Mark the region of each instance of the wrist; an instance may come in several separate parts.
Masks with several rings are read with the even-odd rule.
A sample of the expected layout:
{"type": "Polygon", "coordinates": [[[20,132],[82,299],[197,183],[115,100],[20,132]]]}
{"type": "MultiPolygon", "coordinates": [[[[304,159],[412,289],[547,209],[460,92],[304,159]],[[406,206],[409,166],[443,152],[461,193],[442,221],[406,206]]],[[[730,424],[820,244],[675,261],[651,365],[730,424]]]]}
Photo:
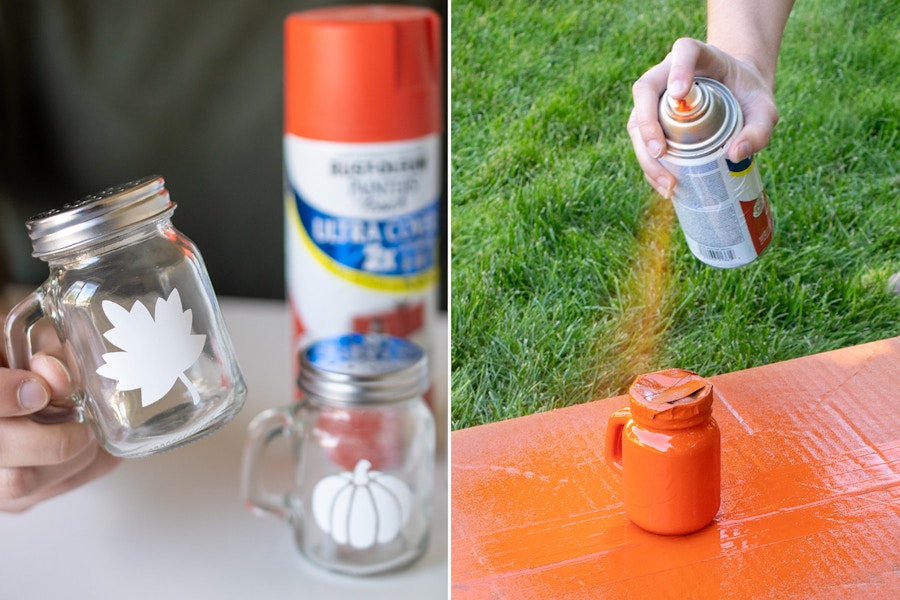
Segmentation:
{"type": "Polygon", "coordinates": [[[736,54],[732,56],[735,60],[751,70],[766,86],[771,93],[774,93],[776,74],[776,64],[768,60],[760,58],[752,54],[736,54]]]}

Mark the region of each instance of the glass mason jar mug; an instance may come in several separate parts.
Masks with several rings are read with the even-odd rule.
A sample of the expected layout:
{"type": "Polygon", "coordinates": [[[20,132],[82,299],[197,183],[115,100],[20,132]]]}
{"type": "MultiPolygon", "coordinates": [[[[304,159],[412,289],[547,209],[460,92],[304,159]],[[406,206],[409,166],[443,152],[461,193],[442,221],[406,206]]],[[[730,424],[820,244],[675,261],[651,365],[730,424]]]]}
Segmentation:
{"type": "Polygon", "coordinates": [[[427,548],[432,510],[435,441],[434,418],[421,396],[429,385],[427,360],[423,350],[408,340],[381,334],[351,334],[317,341],[300,354],[299,385],[304,394],[303,402],[262,412],[250,423],[244,459],[241,491],[245,502],[254,512],[282,517],[293,525],[299,551],[313,562],[328,569],[354,575],[367,575],[403,567],[419,558],[427,548]],[[278,435],[290,439],[294,482],[287,493],[277,494],[265,489],[262,483],[266,448],[278,435]]]}
{"type": "Polygon", "coordinates": [[[173,227],[170,218],[175,208],[161,177],[152,176],[84,198],[66,207],[33,217],[26,223],[36,256],[49,264],[50,277],[9,313],[5,326],[7,352],[11,368],[27,368],[31,355],[31,328],[45,316],[52,322],[66,354],[75,389],[70,406],[49,406],[32,418],[44,422],[89,421],[101,445],[113,455],[124,457],[146,456],[187,443],[219,428],[239,411],[245,400],[246,388],[200,254],[194,244],[173,227]]]}

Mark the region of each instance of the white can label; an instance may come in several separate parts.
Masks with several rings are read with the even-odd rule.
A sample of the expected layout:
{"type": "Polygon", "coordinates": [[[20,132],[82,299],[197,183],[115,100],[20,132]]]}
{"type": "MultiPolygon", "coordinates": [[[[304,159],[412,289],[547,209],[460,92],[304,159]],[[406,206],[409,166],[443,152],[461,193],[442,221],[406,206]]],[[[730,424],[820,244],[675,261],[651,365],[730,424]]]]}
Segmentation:
{"type": "Polygon", "coordinates": [[[340,143],[306,139],[287,133],[284,142],[287,288],[298,331],[315,338],[352,332],[377,331],[414,339],[425,346],[430,315],[435,309],[435,288],[437,280],[437,241],[439,229],[440,136],[434,135],[412,140],[375,143],[340,143]]]}
{"type": "Polygon", "coordinates": [[[711,157],[700,159],[683,159],[667,156],[660,161],[677,177],[673,200],[676,214],[691,251],[702,261],[712,266],[724,268],[742,266],[756,259],[772,238],[773,226],[766,195],[753,156],[736,164],[725,158],[725,152],[721,151],[711,157]]]}

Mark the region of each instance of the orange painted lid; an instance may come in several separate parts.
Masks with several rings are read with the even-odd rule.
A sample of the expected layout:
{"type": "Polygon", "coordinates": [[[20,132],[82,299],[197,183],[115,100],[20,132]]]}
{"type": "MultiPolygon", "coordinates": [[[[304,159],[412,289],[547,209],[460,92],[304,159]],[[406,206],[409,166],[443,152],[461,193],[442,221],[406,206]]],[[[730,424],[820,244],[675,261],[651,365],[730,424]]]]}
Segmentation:
{"type": "Polygon", "coordinates": [[[642,425],[667,429],[692,426],[700,423],[711,415],[713,395],[711,383],[694,372],[683,369],[672,368],[639,376],[629,388],[629,405],[632,418],[642,425]]]}
{"type": "Polygon", "coordinates": [[[285,20],[285,131],[305,138],[343,142],[374,142],[410,139],[441,131],[441,41],[440,18],[433,10],[422,7],[391,5],[362,5],[315,9],[292,14],[285,20]]]}

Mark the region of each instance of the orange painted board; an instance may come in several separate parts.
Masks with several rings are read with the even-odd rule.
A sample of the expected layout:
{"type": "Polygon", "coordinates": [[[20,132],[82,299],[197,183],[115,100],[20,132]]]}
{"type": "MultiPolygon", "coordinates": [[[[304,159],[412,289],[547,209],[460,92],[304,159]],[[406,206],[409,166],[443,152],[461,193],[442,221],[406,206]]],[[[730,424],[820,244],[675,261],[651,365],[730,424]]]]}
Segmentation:
{"type": "Polygon", "coordinates": [[[715,387],[714,415],[722,431],[722,505],[713,524],[692,535],[669,537],[644,532],[625,517],[619,476],[603,459],[607,416],[627,403],[625,395],[451,433],[451,587],[453,600],[514,599],[779,598],[900,598],[900,337],[885,340],[709,378],[715,387]]]}

